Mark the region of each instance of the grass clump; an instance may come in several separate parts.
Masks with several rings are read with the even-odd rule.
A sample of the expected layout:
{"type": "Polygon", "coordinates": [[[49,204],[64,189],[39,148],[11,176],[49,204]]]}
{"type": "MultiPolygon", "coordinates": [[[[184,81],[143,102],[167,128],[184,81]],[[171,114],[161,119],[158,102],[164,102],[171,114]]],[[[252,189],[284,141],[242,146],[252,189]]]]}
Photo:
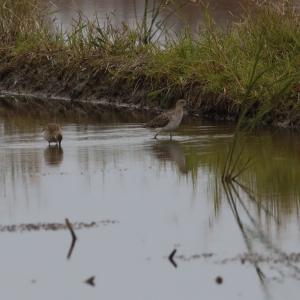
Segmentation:
{"type": "Polygon", "coordinates": [[[26,47],[28,48],[35,43],[31,42],[34,40],[37,42],[41,40],[46,41],[51,40],[52,37],[49,35],[50,25],[48,21],[46,8],[42,8],[38,0],[2,0],[0,4],[0,36],[1,46],[18,47],[22,42],[30,44],[26,47]]]}
{"type": "Polygon", "coordinates": [[[293,87],[299,82],[300,44],[300,15],[286,2],[257,4],[251,12],[246,12],[243,21],[233,24],[225,30],[218,27],[204,8],[205,24],[195,36],[186,29],[175,37],[167,34],[164,21],[160,17],[160,12],[163,8],[163,2],[151,8],[147,0],[142,20],[133,28],[126,24],[116,27],[108,16],[104,26],[96,16],[90,20],[79,14],[70,31],[65,33],[56,28],[46,15],[47,9],[40,6],[37,0],[5,0],[0,5],[0,48],[3,55],[0,61],[0,76],[9,83],[9,77],[19,74],[19,82],[25,81],[19,69],[26,70],[27,77],[32,76],[31,81],[39,80],[39,89],[51,85],[56,87],[56,91],[66,93],[81,86],[81,95],[88,97],[92,93],[97,96],[120,95],[127,101],[140,91],[144,103],[155,101],[163,106],[170,106],[177,97],[184,97],[188,99],[192,109],[198,109],[209,117],[236,118],[242,114],[243,121],[256,119],[255,126],[264,122],[273,123],[286,121],[294,125],[300,125],[298,96],[293,87]],[[163,44],[161,39],[156,39],[163,33],[166,38],[163,44]],[[41,71],[46,75],[40,76],[41,71]]]}

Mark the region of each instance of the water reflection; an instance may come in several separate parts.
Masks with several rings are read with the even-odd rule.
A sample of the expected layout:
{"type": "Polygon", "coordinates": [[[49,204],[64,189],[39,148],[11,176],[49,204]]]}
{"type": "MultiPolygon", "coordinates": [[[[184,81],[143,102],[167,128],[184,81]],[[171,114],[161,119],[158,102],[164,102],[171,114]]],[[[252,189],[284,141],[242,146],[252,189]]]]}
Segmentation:
{"type": "MultiPolygon", "coordinates": [[[[138,287],[144,284],[140,267],[145,257],[150,257],[145,267],[154,266],[155,277],[166,269],[162,257],[176,247],[180,256],[186,258],[186,272],[179,266],[185,283],[180,286],[198,296],[199,282],[192,286],[193,278],[211,276],[213,281],[216,275],[226,275],[224,282],[234,276],[238,286],[242,281],[249,290],[249,299],[266,299],[266,295],[259,297],[250,293],[259,290],[268,293],[264,283],[274,278],[282,280],[294,278],[300,279],[300,273],[297,268],[300,256],[291,254],[298,249],[300,189],[298,183],[300,176],[299,136],[284,132],[260,131],[255,135],[247,137],[244,158],[254,157],[252,166],[239,178],[240,182],[231,186],[224,186],[221,181],[222,166],[231,140],[233,128],[227,125],[198,123],[184,124],[176,134],[176,140],[152,140],[153,134],[140,123],[119,123],[120,119],[110,123],[64,122],[64,132],[68,138],[64,141],[63,150],[56,147],[45,148],[45,142],[41,135],[40,121],[30,119],[14,120],[0,117],[1,142],[0,147],[0,215],[3,228],[16,224],[61,224],[66,216],[75,221],[91,222],[106,219],[116,219],[122,225],[112,231],[101,230],[101,240],[97,229],[80,231],[80,245],[71,260],[79,269],[89,263],[88,274],[95,265],[95,261],[101,261],[101,271],[109,272],[116,265],[113,278],[103,278],[110,283],[123,283],[126,273],[119,277],[115,275],[130,268],[138,287]],[[213,253],[212,259],[219,261],[202,261],[198,266],[195,258],[203,258],[203,253],[213,253]],[[252,268],[243,266],[245,262],[250,263],[252,268]],[[188,266],[188,261],[193,261],[196,265],[188,266]],[[211,269],[217,270],[218,274],[211,274],[211,269]],[[251,271],[255,277],[248,276],[251,271]]],[[[64,234],[61,252],[52,254],[60,263],[53,268],[53,276],[61,266],[60,257],[64,258],[68,240],[64,234]]],[[[53,247],[46,241],[57,242],[58,233],[54,233],[52,241],[50,236],[45,237],[47,248],[43,249],[46,256],[53,247]]],[[[35,269],[40,265],[26,257],[24,264],[29,263],[35,269]]],[[[35,239],[36,232],[30,237],[39,244],[42,235],[35,239]]],[[[22,240],[28,252],[36,251],[22,240]]],[[[182,299],[173,294],[166,299],[182,299]]],[[[2,234],[2,246],[8,242],[2,234]]],[[[168,273],[163,275],[164,280],[171,278],[168,273]]],[[[0,264],[16,265],[2,260],[0,264]]],[[[105,297],[112,300],[120,297],[105,297]]],[[[157,282],[156,289],[162,288],[157,282]]]]}
{"type": "Polygon", "coordinates": [[[63,159],[63,148],[56,145],[54,146],[50,146],[44,149],[44,157],[46,164],[51,165],[58,165],[62,163],[63,159]]]}
{"type": "MultiPolygon", "coordinates": [[[[173,170],[165,167],[169,164],[175,166],[181,176],[187,177],[191,181],[193,189],[197,190],[197,186],[202,179],[204,172],[209,180],[206,184],[208,193],[206,198],[212,198],[215,211],[222,207],[221,202],[225,195],[220,185],[221,172],[229,145],[230,137],[226,128],[186,127],[180,139],[180,132],[177,140],[167,140],[151,141],[151,133],[142,128],[124,125],[117,126],[107,125],[103,126],[83,124],[78,126],[69,127],[67,134],[70,138],[66,143],[67,154],[63,149],[55,146],[44,148],[44,142],[41,136],[38,122],[16,119],[15,123],[3,119],[0,127],[2,132],[1,158],[1,171],[2,193],[14,195],[21,193],[29,198],[30,190],[35,186],[33,190],[38,191],[41,187],[41,175],[45,175],[52,170],[46,167],[55,168],[62,166],[61,172],[64,173],[64,160],[67,156],[67,164],[72,163],[74,172],[84,173],[90,175],[101,170],[105,178],[107,168],[122,170],[124,164],[138,164],[135,168],[140,169],[140,164],[147,165],[148,158],[147,149],[151,149],[151,167],[159,167],[160,176],[173,170]],[[148,133],[150,138],[142,139],[148,133]],[[129,151],[128,147],[132,147],[133,151],[129,151]],[[43,156],[45,165],[41,162],[43,156]]],[[[240,189],[246,196],[246,190],[251,192],[252,198],[248,196],[247,205],[276,217],[278,224],[282,224],[285,216],[298,215],[300,202],[300,188],[298,182],[300,175],[299,168],[294,167],[300,164],[300,157],[297,152],[300,147],[297,136],[270,132],[261,132],[258,136],[248,136],[243,158],[253,157],[252,167],[240,177],[240,181],[245,190],[240,189]]]]}
{"type": "MultiPolygon", "coordinates": [[[[256,199],[257,208],[261,209],[261,206],[278,218],[280,222],[283,215],[298,214],[300,201],[300,190],[297,179],[300,175],[300,171],[296,166],[300,164],[300,158],[298,154],[298,150],[300,145],[297,135],[281,132],[264,131],[254,136],[248,136],[245,142],[246,143],[245,150],[243,154],[243,160],[252,159],[251,168],[241,175],[240,180],[244,187],[243,191],[251,191],[252,195],[252,199],[256,199]]],[[[216,157],[218,157],[218,163],[210,158],[206,155],[201,158],[209,162],[211,168],[220,178],[228,147],[219,141],[209,150],[215,152],[216,157]]]]}
{"type": "MultiPolygon", "coordinates": [[[[287,277],[296,278],[300,279],[299,259],[293,260],[289,259],[286,253],[282,249],[282,245],[278,245],[274,239],[269,235],[269,231],[263,227],[258,215],[254,213],[246,202],[250,198],[255,201],[255,199],[247,190],[246,193],[249,198],[244,199],[239,189],[241,187],[244,192],[246,188],[237,183],[224,183],[222,184],[229,206],[246,245],[246,252],[243,256],[244,263],[246,259],[252,264],[263,287],[266,296],[270,296],[270,292],[268,288],[267,281],[271,277],[266,274],[271,274],[270,269],[275,271],[272,278],[278,280],[283,280],[287,277]],[[267,254],[267,257],[263,257],[258,253],[261,253],[263,248],[267,254]],[[266,261],[270,262],[266,266],[266,261]]],[[[276,217],[266,209],[264,212],[270,219],[274,218],[277,223],[276,217]]]]}
{"type": "Polygon", "coordinates": [[[168,161],[175,162],[179,170],[182,174],[186,174],[187,172],[186,162],[184,149],[183,148],[180,142],[173,140],[159,140],[152,147],[155,157],[159,160],[164,164],[168,161]]]}
{"type": "MultiPolygon", "coordinates": [[[[44,142],[41,136],[39,121],[35,122],[17,119],[15,123],[5,119],[1,121],[2,142],[0,150],[1,162],[1,191],[2,195],[19,201],[19,195],[29,203],[50,179],[54,183],[63,179],[56,175],[72,174],[80,181],[80,176],[84,175],[93,183],[93,174],[101,173],[103,185],[107,184],[104,178],[109,178],[108,174],[114,170],[119,173],[114,175],[120,180],[130,169],[134,172],[139,172],[140,168],[148,171],[149,165],[158,172],[157,176],[163,178],[168,174],[173,174],[174,168],[166,168],[166,166],[175,166],[178,171],[179,176],[184,176],[197,197],[199,187],[205,177],[206,194],[205,198],[210,199],[215,212],[221,210],[225,195],[220,183],[222,168],[229,145],[231,128],[223,128],[199,126],[186,127],[183,133],[178,132],[178,140],[166,140],[152,141],[151,132],[136,125],[109,125],[84,124],[66,127],[69,140],[65,141],[64,150],[55,146],[44,148],[44,142]]],[[[275,226],[288,223],[289,218],[298,217],[300,204],[300,188],[298,182],[300,175],[300,169],[296,167],[300,162],[299,150],[300,144],[297,136],[278,132],[262,131],[256,136],[247,136],[244,158],[254,157],[251,168],[241,176],[239,190],[244,196],[247,205],[252,210],[257,210],[262,222],[269,223],[276,219],[275,226]]],[[[149,182],[153,180],[149,172],[145,172],[149,182]]],[[[89,190],[90,186],[84,187],[89,190]]]]}

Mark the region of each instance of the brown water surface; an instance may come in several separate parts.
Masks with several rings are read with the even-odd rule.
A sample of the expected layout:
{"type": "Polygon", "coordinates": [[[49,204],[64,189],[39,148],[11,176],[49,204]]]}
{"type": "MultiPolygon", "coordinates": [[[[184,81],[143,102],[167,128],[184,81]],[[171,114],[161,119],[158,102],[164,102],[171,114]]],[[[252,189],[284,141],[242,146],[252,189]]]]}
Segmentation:
{"type": "Polygon", "coordinates": [[[244,157],[253,157],[251,166],[240,179],[240,185],[221,186],[219,169],[232,136],[232,127],[225,124],[211,124],[200,121],[183,124],[171,142],[165,135],[158,140],[152,139],[154,133],[137,122],[120,122],[112,116],[114,122],[100,123],[62,121],[64,136],[62,148],[49,147],[42,137],[43,119],[0,117],[0,230],[1,256],[0,286],[2,297],[6,299],[158,299],[284,299],[298,299],[300,272],[299,251],[300,147],[299,136],[284,132],[263,131],[248,137],[244,157]],[[71,259],[66,259],[72,239],[64,223],[66,216],[72,221],[78,238],[71,259]],[[166,259],[173,249],[177,249],[175,256],[177,269],[166,259]],[[94,275],[96,287],[87,286],[83,281],[94,275]],[[218,285],[214,279],[220,275],[224,282],[218,285]]]}

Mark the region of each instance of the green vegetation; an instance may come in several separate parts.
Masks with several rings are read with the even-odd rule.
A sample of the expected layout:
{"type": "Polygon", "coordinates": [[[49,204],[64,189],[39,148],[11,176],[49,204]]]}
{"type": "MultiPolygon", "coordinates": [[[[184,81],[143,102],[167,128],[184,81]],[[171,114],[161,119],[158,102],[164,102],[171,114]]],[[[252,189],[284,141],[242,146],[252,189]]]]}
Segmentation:
{"type": "Polygon", "coordinates": [[[47,7],[41,7],[37,0],[3,0],[0,5],[0,80],[8,87],[17,81],[22,88],[29,90],[55,91],[60,94],[68,94],[74,90],[78,96],[121,96],[126,101],[142,101],[149,104],[157,103],[164,107],[170,106],[177,97],[184,97],[188,99],[192,109],[197,109],[210,117],[235,118],[243,114],[242,120],[255,120],[253,127],[264,122],[269,123],[286,122],[287,125],[296,126],[300,124],[300,111],[298,98],[294,86],[299,83],[300,43],[300,14],[285,1],[274,4],[265,4],[258,6],[250,13],[246,13],[243,22],[233,24],[225,31],[215,24],[206,9],[204,9],[205,24],[196,36],[186,30],[175,38],[165,32],[166,40],[163,45],[155,38],[161,30],[165,30],[165,21],[157,21],[162,5],[151,7],[146,0],[144,17],[133,29],[125,24],[116,28],[108,17],[105,25],[101,26],[97,17],[89,21],[79,14],[70,32],[64,33],[54,26],[48,15],[47,7]]]}

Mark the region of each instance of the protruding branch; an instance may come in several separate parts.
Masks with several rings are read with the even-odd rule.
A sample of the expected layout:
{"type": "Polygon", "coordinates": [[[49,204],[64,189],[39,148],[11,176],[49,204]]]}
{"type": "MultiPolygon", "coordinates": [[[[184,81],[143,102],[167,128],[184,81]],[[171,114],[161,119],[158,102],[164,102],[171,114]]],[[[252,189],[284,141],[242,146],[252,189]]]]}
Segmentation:
{"type": "Polygon", "coordinates": [[[73,227],[71,223],[67,217],[65,220],[66,225],[69,230],[71,234],[72,238],[71,244],[67,255],[67,259],[70,259],[71,256],[77,239],[77,237],[73,229],[73,227]]]}
{"type": "Polygon", "coordinates": [[[91,285],[91,286],[95,286],[95,276],[93,276],[91,277],[86,280],[85,279],[85,283],[91,285]]]}
{"type": "Polygon", "coordinates": [[[177,268],[177,264],[174,260],[174,257],[177,251],[177,249],[174,249],[171,253],[168,258],[169,260],[175,268],[177,268]]]}

